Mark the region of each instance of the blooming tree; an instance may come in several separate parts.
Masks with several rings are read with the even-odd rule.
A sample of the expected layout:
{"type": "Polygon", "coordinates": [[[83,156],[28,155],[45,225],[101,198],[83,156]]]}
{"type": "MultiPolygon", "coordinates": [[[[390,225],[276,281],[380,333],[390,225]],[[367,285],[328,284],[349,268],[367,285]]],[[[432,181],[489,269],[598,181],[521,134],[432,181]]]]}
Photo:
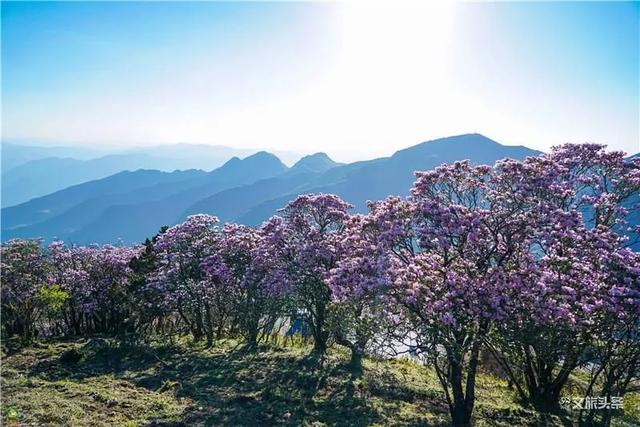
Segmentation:
{"type": "Polygon", "coordinates": [[[205,336],[209,345],[213,344],[213,339],[218,319],[214,318],[212,289],[209,283],[205,278],[202,266],[203,261],[212,254],[213,248],[217,245],[219,240],[217,224],[219,220],[213,216],[201,214],[190,216],[182,223],[169,228],[157,238],[154,247],[159,259],[159,267],[150,280],[148,292],[155,292],[162,297],[162,303],[166,310],[175,311],[186,325],[197,342],[205,336]]]}
{"type": "Polygon", "coordinates": [[[519,254],[523,252],[522,239],[528,229],[525,218],[512,212],[504,206],[496,187],[494,170],[487,166],[472,166],[467,162],[457,162],[451,165],[443,165],[430,172],[419,172],[409,201],[393,198],[372,205],[372,215],[381,230],[379,242],[386,247],[390,258],[381,273],[387,276],[390,283],[389,294],[402,308],[415,340],[415,345],[433,365],[444,390],[454,425],[469,425],[475,399],[475,381],[480,349],[494,321],[505,317],[503,287],[509,283],[522,283],[521,273],[517,269],[519,254]]]}
{"type": "Polygon", "coordinates": [[[640,163],[626,161],[620,152],[605,152],[601,145],[561,145],[548,154],[518,162],[509,160],[497,164],[503,203],[511,210],[526,217],[530,228],[525,240],[530,249],[522,254],[524,261],[520,269],[527,279],[523,286],[507,286],[504,291],[508,305],[508,313],[501,327],[488,343],[511,378],[522,400],[544,411],[557,410],[561,391],[574,369],[583,363],[585,350],[595,344],[600,331],[610,334],[620,320],[632,317],[638,310],[637,256],[626,248],[627,234],[635,232],[626,216],[638,209],[633,200],[638,197],[640,163]]]}
{"type": "Polygon", "coordinates": [[[129,266],[130,262],[140,251],[140,247],[118,247],[110,245],[100,246],[66,246],[63,242],[55,241],[48,247],[50,260],[49,281],[58,284],[69,296],[64,311],[64,319],[69,332],[76,334],[100,332],[108,332],[119,333],[124,332],[125,324],[131,315],[132,306],[129,302],[131,294],[129,287],[131,270],[129,266]]]}
{"type": "Polygon", "coordinates": [[[233,224],[227,224],[223,228],[219,239],[215,248],[212,248],[211,254],[201,262],[201,267],[204,273],[204,280],[209,289],[209,299],[212,312],[212,317],[217,319],[217,336],[221,337],[226,322],[233,322],[233,327],[240,326],[240,330],[251,345],[255,346],[257,342],[258,323],[260,319],[253,316],[259,316],[259,310],[253,310],[260,303],[253,297],[258,297],[253,293],[255,289],[249,279],[248,274],[252,261],[252,251],[257,242],[257,232],[250,228],[233,224]]]}
{"type": "Polygon", "coordinates": [[[368,344],[380,333],[385,322],[384,312],[388,301],[385,297],[387,284],[380,272],[384,267],[385,258],[378,242],[378,231],[370,216],[355,215],[345,220],[345,229],[336,246],[338,260],[335,267],[330,271],[329,281],[332,303],[332,330],[336,343],[347,347],[351,352],[350,366],[357,374],[362,372],[362,359],[368,344]]]}
{"type": "Polygon", "coordinates": [[[279,314],[279,299],[272,292],[268,278],[268,272],[271,268],[270,260],[263,252],[262,232],[249,227],[232,224],[226,224],[222,231],[222,238],[215,255],[206,260],[203,265],[207,275],[216,285],[221,287],[217,295],[224,296],[229,303],[229,315],[250,348],[255,349],[265,331],[271,330],[279,314]]]}
{"type": "Polygon", "coordinates": [[[319,353],[325,353],[330,333],[326,326],[331,292],[327,282],[329,272],[336,264],[336,244],[343,229],[344,222],[348,217],[348,210],[352,207],[337,196],[328,194],[309,194],[298,197],[282,209],[283,219],[273,219],[266,224],[265,233],[270,230],[271,236],[266,236],[265,241],[272,244],[283,257],[276,263],[271,281],[278,291],[282,285],[310,327],[314,340],[314,350],[319,353]]]}
{"type": "Polygon", "coordinates": [[[12,240],[1,246],[0,252],[2,281],[1,293],[2,301],[2,314],[3,334],[11,335],[17,334],[26,342],[31,341],[37,333],[36,323],[44,311],[39,299],[40,291],[46,284],[47,263],[39,240],[12,240]]]}

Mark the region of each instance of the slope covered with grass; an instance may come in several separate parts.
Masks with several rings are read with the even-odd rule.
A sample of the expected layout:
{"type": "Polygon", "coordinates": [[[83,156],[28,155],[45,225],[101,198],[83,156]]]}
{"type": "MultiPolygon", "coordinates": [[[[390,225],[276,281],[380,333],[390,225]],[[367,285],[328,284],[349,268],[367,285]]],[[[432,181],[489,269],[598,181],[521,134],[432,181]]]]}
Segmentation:
{"type": "MultiPolygon", "coordinates": [[[[310,348],[303,344],[272,344],[262,347],[256,352],[246,352],[233,341],[226,341],[209,350],[180,341],[172,346],[153,346],[122,348],[109,341],[93,340],[47,342],[4,356],[2,366],[2,412],[5,425],[235,425],[446,425],[448,421],[447,407],[434,373],[428,368],[407,360],[365,360],[365,370],[361,377],[355,379],[346,367],[347,355],[334,349],[322,360],[308,357],[310,348]]],[[[571,425],[571,415],[541,419],[539,415],[518,405],[505,381],[484,372],[479,379],[475,425],[571,425]]],[[[626,425],[634,425],[631,417],[626,425]]]]}

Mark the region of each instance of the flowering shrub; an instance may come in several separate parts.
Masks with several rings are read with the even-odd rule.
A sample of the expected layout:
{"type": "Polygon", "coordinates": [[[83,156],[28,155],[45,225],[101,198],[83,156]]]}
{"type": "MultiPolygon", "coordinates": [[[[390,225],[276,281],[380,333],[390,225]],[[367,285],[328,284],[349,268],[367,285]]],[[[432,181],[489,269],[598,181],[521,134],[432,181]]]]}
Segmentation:
{"type": "Polygon", "coordinates": [[[380,273],[384,267],[385,259],[378,243],[379,232],[370,216],[355,215],[346,220],[343,236],[336,245],[337,261],[336,266],[330,270],[329,283],[332,299],[332,332],[337,343],[346,347],[351,351],[351,366],[358,374],[362,369],[362,358],[370,341],[382,332],[384,323],[383,313],[388,302],[386,295],[388,284],[380,273]]]}
{"type": "Polygon", "coordinates": [[[139,247],[92,246],[86,247],[66,246],[57,240],[48,247],[50,266],[48,278],[49,283],[58,285],[68,295],[68,299],[62,309],[63,329],[68,333],[77,335],[97,332],[120,333],[124,331],[126,321],[131,315],[129,280],[131,272],[128,264],[140,251],[139,247]]]}
{"type": "Polygon", "coordinates": [[[272,329],[280,312],[280,301],[272,291],[268,277],[269,267],[268,258],[260,258],[263,254],[260,249],[264,246],[264,231],[234,224],[226,224],[223,230],[222,238],[213,268],[207,267],[208,275],[221,277],[220,282],[224,289],[218,294],[225,295],[229,302],[229,315],[232,319],[232,324],[236,325],[249,347],[255,348],[264,335],[272,329]]]}
{"type": "Polygon", "coordinates": [[[389,296],[403,308],[403,316],[413,334],[415,346],[433,365],[444,390],[454,424],[469,424],[475,397],[475,379],[480,349],[493,323],[505,316],[504,286],[521,281],[521,272],[516,269],[520,252],[526,251],[521,242],[528,229],[523,217],[512,213],[503,207],[496,187],[495,172],[488,166],[473,166],[466,162],[457,162],[451,165],[443,165],[430,172],[419,172],[409,200],[403,201],[395,197],[373,205],[371,214],[382,231],[378,242],[387,250],[389,259],[382,267],[381,275],[389,279],[389,296]]]}
{"type": "Polygon", "coordinates": [[[265,233],[274,235],[266,237],[266,242],[273,242],[277,251],[283,256],[276,264],[275,276],[282,284],[276,284],[276,292],[285,292],[293,301],[294,310],[305,319],[311,330],[314,340],[314,351],[321,353],[325,351],[330,335],[326,324],[328,316],[328,307],[330,300],[330,290],[327,281],[330,270],[334,267],[337,260],[336,247],[342,233],[344,223],[349,217],[348,210],[352,207],[335,195],[320,194],[299,196],[282,209],[283,220],[273,219],[262,228],[265,233]]]}
{"type": "Polygon", "coordinates": [[[157,238],[154,248],[159,260],[159,266],[150,279],[148,292],[159,296],[159,302],[169,314],[175,312],[186,325],[196,341],[206,336],[208,345],[212,344],[215,331],[220,320],[216,315],[214,305],[216,301],[215,289],[210,286],[202,266],[206,259],[212,255],[219,242],[218,218],[208,215],[192,215],[184,222],[169,228],[157,238]]]}
{"type": "Polygon", "coordinates": [[[521,162],[503,161],[498,164],[504,204],[512,211],[525,216],[530,228],[525,240],[530,249],[522,253],[523,263],[519,269],[527,278],[522,286],[512,286],[506,291],[507,315],[489,343],[509,375],[522,399],[545,411],[557,408],[561,391],[573,369],[585,363],[584,354],[587,349],[597,344],[603,328],[611,335],[616,326],[637,318],[640,307],[640,289],[638,281],[638,256],[626,247],[628,238],[635,231],[627,217],[638,210],[637,195],[640,188],[638,177],[639,163],[626,161],[620,152],[607,153],[602,146],[589,144],[581,146],[567,145],[555,148],[551,153],[521,162]]]}
{"type": "Polygon", "coordinates": [[[34,338],[37,332],[37,323],[42,313],[43,309],[38,297],[41,288],[46,285],[47,264],[41,246],[41,242],[36,240],[12,240],[2,245],[0,254],[2,274],[2,325],[3,333],[9,335],[17,334],[27,342],[34,338]]]}

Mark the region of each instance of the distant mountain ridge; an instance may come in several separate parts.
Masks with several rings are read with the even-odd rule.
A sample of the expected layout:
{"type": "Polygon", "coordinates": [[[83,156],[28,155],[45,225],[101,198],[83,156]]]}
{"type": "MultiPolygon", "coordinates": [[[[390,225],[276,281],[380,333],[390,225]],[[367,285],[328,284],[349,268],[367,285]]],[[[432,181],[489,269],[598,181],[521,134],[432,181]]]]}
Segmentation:
{"type": "Polygon", "coordinates": [[[223,221],[230,221],[242,213],[258,203],[305,186],[319,174],[341,165],[331,159],[324,153],[316,153],[302,158],[283,174],[276,177],[258,181],[254,183],[229,189],[202,199],[187,208],[179,218],[183,219],[189,215],[203,212],[214,213],[223,221]]]}
{"type": "Polygon", "coordinates": [[[336,194],[353,204],[355,212],[367,212],[367,200],[380,200],[390,195],[407,196],[415,179],[415,171],[432,169],[442,164],[467,159],[476,164],[492,164],[503,158],[522,159],[540,154],[540,152],[521,146],[505,146],[479,134],[466,134],[423,142],[414,146],[398,151],[390,157],[349,164],[331,169],[301,189],[261,203],[236,218],[238,222],[250,225],[257,225],[289,200],[306,192],[320,192],[336,194]]]}
{"type": "Polygon", "coordinates": [[[2,181],[3,190],[2,195],[2,206],[11,206],[24,201],[84,182],[109,176],[125,170],[150,169],[156,169],[158,161],[152,157],[142,154],[135,155],[110,155],[88,160],[80,160],[69,158],[48,157],[43,159],[33,160],[18,166],[3,174],[2,181]]]}
{"type": "Polygon", "coordinates": [[[2,240],[14,237],[42,237],[49,241],[55,237],[78,243],[101,243],[114,242],[120,239],[126,243],[138,242],[155,233],[162,225],[173,225],[192,213],[209,213],[219,216],[224,221],[234,221],[257,226],[297,195],[310,192],[328,192],[337,194],[354,205],[356,211],[365,212],[367,200],[381,199],[389,195],[406,196],[414,180],[414,171],[431,169],[441,164],[468,158],[473,164],[489,164],[506,157],[522,159],[540,152],[520,146],[505,146],[478,134],[467,134],[425,142],[399,151],[388,157],[347,164],[336,163],[323,152],[304,157],[289,169],[274,154],[259,152],[244,159],[232,158],[219,168],[207,173],[199,171],[165,173],[158,172],[157,180],[150,175],[151,171],[139,171],[113,176],[73,187],[2,211],[2,240]],[[121,180],[132,182],[131,187],[121,180]]]}
{"type": "Polygon", "coordinates": [[[138,197],[152,194],[152,186],[167,185],[193,180],[206,174],[202,171],[181,171],[170,173],[153,170],[139,170],[134,172],[127,171],[118,173],[106,178],[72,186],[54,193],[34,199],[20,205],[2,209],[2,224],[3,230],[12,229],[21,225],[38,223],[49,220],[88,200],[103,199],[123,194],[134,193],[138,190],[144,189],[138,197]]]}
{"type": "Polygon", "coordinates": [[[57,238],[86,243],[85,236],[100,233],[92,224],[119,224],[115,229],[110,225],[101,232],[123,234],[112,239],[108,236],[101,241],[115,241],[120,237],[127,240],[129,233],[138,236],[157,231],[157,222],[172,221],[187,206],[204,196],[238,185],[244,184],[283,173],[288,169],[276,156],[265,152],[260,152],[243,159],[234,157],[219,168],[207,173],[200,170],[167,172],[141,170],[117,174],[107,178],[79,185],[12,207],[2,209],[2,238],[35,236],[50,240],[57,238]]]}
{"type": "MultiPolygon", "coordinates": [[[[46,195],[70,186],[106,177],[122,171],[134,171],[140,169],[153,169],[163,171],[198,169],[209,171],[216,169],[233,157],[246,157],[260,151],[255,149],[238,149],[220,145],[190,144],[184,143],[137,148],[109,153],[102,150],[85,149],[77,147],[55,147],[25,146],[8,143],[2,143],[2,207],[13,206],[37,197],[46,195]]],[[[300,157],[296,153],[284,151],[277,153],[291,162],[300,157]]]]}
{"type": "Polygon", "coordinates": [[[49,157],[72,158],[79,160],[86,160],[99,157],[108,154],[107,152],[99,149],[91,148],[64,146],[44,146],[40,145],[35,141],[16,141],[3,139],[1,151],[1,168],[3,174],[14,168],[30,161],[49,157]]]}

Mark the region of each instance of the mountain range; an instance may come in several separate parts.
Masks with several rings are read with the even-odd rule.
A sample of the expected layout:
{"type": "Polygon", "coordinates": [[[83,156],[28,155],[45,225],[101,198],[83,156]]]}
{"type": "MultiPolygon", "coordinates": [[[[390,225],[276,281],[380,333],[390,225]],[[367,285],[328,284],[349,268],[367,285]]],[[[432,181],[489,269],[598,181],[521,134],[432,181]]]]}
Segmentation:
{"type": "MultiPolygon", "coordinates": [[[[36,197],[43,196],[76,184],[107,177],[116,173],[129,170],[148,169],[167,171],[193,169],[212,170],[222,165],[234,156],[245,157],[261,150],[253,149],[238,149],[220,145],[190,144],[183,143],[130,149],[113,153],[103,150],[78,147],[28,146],[2,141],[2,207],[14,206],[36,197]]],[[[297,153],[281,151],[275,153],[287,163],[291,164],[301,157],[297,153]]]]}
{"type": "Polygon", "coordinates": [[[212,171],[193,170],[179,171],[139,170],[116,173],[107,177],[78,184],[20,204],[2,209],[2,241],[18,237],[40,237],[48,241],[57,238],[78,244],[123,242],[128,243],[139,242],[157,232],[160,227],[177,223],[193,213],[208,213],[218,216],[223,221],[233,221],[251,225],[258,225],[299,194],[314,192],[334,193],[353,204],[356,212],[366,212],[366,201],[381,199],[389,195],[408,196],[416,170],[429,170],[441,164],[466,159],[475,164],[492,164],[497,160],[507,157],[520,159],[540,153],[522,146],[505,146],[478,134],[468,134],[428,141],[397,152],[393,156],[346,164],[336,163],[323,153],[316,153],[302,158],[291,167],[286,166],[275,154],[259,152],[244,158],[234,157],[212,171]]]}

